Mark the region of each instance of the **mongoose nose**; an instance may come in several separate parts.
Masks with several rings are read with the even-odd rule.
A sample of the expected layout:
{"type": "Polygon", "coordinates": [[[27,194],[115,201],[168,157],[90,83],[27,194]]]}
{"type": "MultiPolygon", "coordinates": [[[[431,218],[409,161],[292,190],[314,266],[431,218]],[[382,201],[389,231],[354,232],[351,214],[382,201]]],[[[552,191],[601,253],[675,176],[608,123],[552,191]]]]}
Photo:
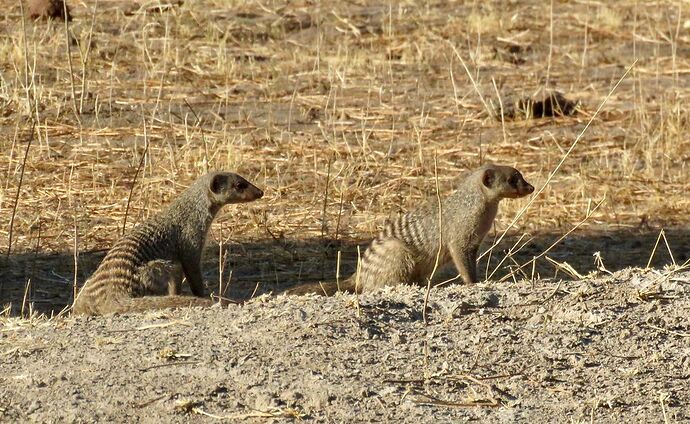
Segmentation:
{"type": "Polygon", "coordinates": [[[258,191],[258,193],[257,198],[261,198],[263,197],[264,193],[261,189],[257,189],[258,191]]]}
{"type": "Polygon", "coordinates": [[[525,190],[527,194],[531,194],[534,190],[534,188],[531,184],[527,183],[525,190]]]}

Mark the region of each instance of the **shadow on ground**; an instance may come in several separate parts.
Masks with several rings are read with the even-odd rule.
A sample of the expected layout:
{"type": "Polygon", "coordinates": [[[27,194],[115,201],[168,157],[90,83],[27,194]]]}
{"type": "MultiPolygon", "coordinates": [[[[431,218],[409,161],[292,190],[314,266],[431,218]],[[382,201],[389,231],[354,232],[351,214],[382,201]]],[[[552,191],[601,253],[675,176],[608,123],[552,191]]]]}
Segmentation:
{"type": "MultiPolygon", "coordinates": [[[[269,292],[278,293],[301,283],[335,280],[340,250],[340,278],[346,278],[356,269],[358,243],[319,238],[303,240],[268,240],[227,246],[223,276],[225,297],[241,300],[269,292]]],[[[72,302],[74,281],[74,259],[72,254],[43,254],[39,252],[18,254],[0,258],[0,304],[12,303],[11,314],[20,314],[22,304],[33,303],[33,310],[49,314],[58,312],[72,302]]],[[[538,260],[534,269],[535,277],[548,278],[574,279],[575,275],[553,262],[569,264],[577,273],[584,274],[596,269],[594,253],[599,251],[606,269],[613,271],[629,267],[643,267],[647,265],[657,240],[659,232],[618,231],[605,233],[595,233],[573,237],[562,241],[545,256],[538,260]]],[[[485,276],[503,261],[491,279],[497,281],[541,253],[559,238],[561,234],[547,234],[536,237],[510,258],[504,260],[505,254],[517,241],[517,237],[508,237],[493,251],[488,268],[486,257],[479,264],[480,275],[485,276]]],[[[690,228],[666,230],[666,238],[675,262],[682,263],[690,257],[690,228]]],[[[220,277],[217,245],[208,249],[204,263],[205,280],[210,290],[218,291],[220,277]]],[[[82,252],[78,259],[77,285],[81,286],[103,257],[106,251],[82,252]]],[[[653,268],[673,263],[668,249],[662,239],[651,261],[653,268]]],[[[440,272],[435,280],[442,281],[455,275],[451,266],[440,272]]],[[[516,275],[515,278],[532,276],[533,269],[530,265],[523,268],[524,275],[516,275]]],[[[360,245],[363,253],[367,242],[363,241],[360,245]]],[[[488,240],[482,248],[490,246],[488,240]]]]}

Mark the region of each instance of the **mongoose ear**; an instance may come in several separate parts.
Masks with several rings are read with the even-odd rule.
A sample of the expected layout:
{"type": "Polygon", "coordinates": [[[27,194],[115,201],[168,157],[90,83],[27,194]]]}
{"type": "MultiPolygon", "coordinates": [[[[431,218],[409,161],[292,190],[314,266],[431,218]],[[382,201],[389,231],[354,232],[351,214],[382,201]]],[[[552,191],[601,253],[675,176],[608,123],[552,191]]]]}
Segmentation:
{"type": "Polygon", "coordinates": [[[483,174],[482,177],[482,182],[485,187],[489,188],[493,185],[495,178],[495,173],[493,169],[486,169],[483,174]]]}
{"type": "Polygon", "coordinates": [[[219,195],[226,191],[229,183],[229,179],[227,175],[219,174],[213,176],[209,187],[212,193],[219,195]]]}

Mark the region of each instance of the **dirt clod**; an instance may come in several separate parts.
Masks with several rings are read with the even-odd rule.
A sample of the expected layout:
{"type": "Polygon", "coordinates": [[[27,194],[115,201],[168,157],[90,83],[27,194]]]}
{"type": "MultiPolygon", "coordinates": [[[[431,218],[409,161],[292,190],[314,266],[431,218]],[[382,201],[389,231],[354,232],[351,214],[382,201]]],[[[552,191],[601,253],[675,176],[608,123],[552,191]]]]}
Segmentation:
{"type": "MultiPolygon", "coordinates": [[[[560,117],[573,115],[577,109],[577,103],[568,99],[561,93],[554,91],[531,97],[525,97],[512,101],[504,101],[503,117],[507,119],[532,119],[548,117],[560,117]]],[[[500,110],[497,115],[500,120],[500,110]]]]}
{"type": "Polygon", "coordinates": [[[28,6],[29,17],[32,19],[51,19],[56,18],[71,21],[72,19],[69,6],[65,4],[65,0],[28,0],[27,4],[28,6]]]}

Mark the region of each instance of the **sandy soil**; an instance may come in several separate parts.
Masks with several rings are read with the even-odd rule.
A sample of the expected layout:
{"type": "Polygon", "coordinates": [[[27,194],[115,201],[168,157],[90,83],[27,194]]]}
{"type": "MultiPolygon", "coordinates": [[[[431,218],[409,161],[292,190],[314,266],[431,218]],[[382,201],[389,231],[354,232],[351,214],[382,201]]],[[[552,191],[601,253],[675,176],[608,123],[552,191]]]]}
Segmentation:
{"type": "Polygon", "coordinates": [[[545,280],[442,287],[431,292],[426,326],[422,316],[424,289],[403,287],[362,296],[340,295],[333,298],[265,295],[226,309],[192,309],[96,318],[4,319],[0,328],[0,420],[4,422],[162,422],[215,421],[218,417],[284,421],[303,419],[321,422],[685,422],[690,419],[690,396],[687,389],[690,372],[690,272],[670,269],[649,271],[627,269],[610,275],[603,273],[578,281],[545,280]]]}

